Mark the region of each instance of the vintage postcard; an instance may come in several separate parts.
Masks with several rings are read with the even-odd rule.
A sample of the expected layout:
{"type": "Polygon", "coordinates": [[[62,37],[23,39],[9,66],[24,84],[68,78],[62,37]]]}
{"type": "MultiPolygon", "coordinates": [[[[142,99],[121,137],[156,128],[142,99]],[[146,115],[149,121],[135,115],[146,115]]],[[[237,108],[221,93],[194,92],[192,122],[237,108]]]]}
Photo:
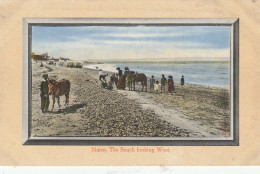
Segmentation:
{"type": "Polygon", "coordinates": [[[96,143],[104,143],[111,142],[116,145],[118,141],[133,145],[143,143],[166,145],[238,145],[238,19],[232,19],[143,19],[24,19],[24,45],[25,53],[24,58],[25,72],[24,76],[28,81],[25,88],[28,92],[28,105],[24,117],[24,143],[36,142],[45,140],[52,144],[61,140],[80,141],[89,144],[92,140],[96,143]]]}

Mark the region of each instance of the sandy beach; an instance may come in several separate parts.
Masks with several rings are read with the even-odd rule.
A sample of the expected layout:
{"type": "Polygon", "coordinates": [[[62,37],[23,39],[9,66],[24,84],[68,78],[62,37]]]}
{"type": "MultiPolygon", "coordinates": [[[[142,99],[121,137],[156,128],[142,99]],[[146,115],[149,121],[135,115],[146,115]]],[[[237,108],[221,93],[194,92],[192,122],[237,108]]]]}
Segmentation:
{"type": "MultiPolygon", "coordinates": [[[[119,90],[114,87],[113,91],[101,88],[101,84],[98,78],[98,71],[93,69],[79,68],[70,68],[48,65],[44,62],[44,67],[40,67],[40,63],[33,63],[32,70],[32,136],[96,136],[101,137],[105,136],[110,137],[191,137],[229,137],[230,121],[229,91],[221,88],[214,88],[197,85],[188,84],[182,87],[177,83],[175,83],[176,92],[172,94],[167,93],[140,92],[140,85],[137,85],[137,91],[119,90]],[[59,79],[68,79],[71,83],[70,102],[68,106],[64,106],[65,96],[61,96],[61,108],[58,108],[58,104],[56,103],[53,111],[51,111],[52,101],[50,96],[50,104],[48,112],[42,113],[40,107],[40,84],[43,79],[42,75],[47,72],[50,77],[56,77],[59,79]]],[[[148,82],[148,92],[150,86],[148,82]]],[[[110,76],[113,73],[108,72],[110,76]]]]}

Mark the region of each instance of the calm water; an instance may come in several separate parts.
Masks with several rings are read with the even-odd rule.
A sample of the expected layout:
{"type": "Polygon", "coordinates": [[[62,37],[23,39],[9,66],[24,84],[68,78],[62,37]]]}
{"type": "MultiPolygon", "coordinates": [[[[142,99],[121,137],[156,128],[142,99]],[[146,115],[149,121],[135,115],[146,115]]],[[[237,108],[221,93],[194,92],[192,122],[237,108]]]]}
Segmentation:
{"type": "Polygon", "coordinates": [[[111,64],[116,67],[120,67],[123,71],[126,66],[128,66],[130,70],[136,71],[140,73],[144,73],[148,76],[154,75],[156,79],[160,79],[162,74],[165,74],[165,76],[172,75],[175,82],[179,82],[183,74],[186,83],[198,84],[217,87],[230,88],[230,63],[226,62],[212,62],[214,63],[209,62],[205,63],[206,62],[195,62],[197,63],[188,62],[176,63],[172,62],[162,63],[163,62],[158,63],[126,62],[105,62],[105,64],[111,64]]]}

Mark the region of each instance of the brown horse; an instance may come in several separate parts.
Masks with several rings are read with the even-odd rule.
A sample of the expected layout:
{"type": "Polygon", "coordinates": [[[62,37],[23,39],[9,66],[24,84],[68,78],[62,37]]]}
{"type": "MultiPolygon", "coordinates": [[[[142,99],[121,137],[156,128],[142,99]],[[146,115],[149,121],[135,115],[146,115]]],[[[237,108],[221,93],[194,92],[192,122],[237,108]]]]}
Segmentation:
{"type": "Polygon", "coordinates": [[[144,90],[144,86],[145,88],[146,93],[147,91],[147,79],[146,75],[142,73],[137,73],[137,71],[134,75],[134,91],[135,89],[135,82],[141,82],[142,88],[142,92],[144,90]]]}
{"type": "Polygon", "coordinates": [[[65,105],[67,105],[69,102],[70,85],[70,81],[68,80],[63,79],[57,82],[56,80],[48,80],[48,81],[49,92],[48,93],[52,95],[53,103],[52,110],[54,109],[55,99],[55,97],[58,98],[58,104],[60,109],[61,104],[60,106],[60,96],[65,95],[66,99],[65,101],[65,105]]]}

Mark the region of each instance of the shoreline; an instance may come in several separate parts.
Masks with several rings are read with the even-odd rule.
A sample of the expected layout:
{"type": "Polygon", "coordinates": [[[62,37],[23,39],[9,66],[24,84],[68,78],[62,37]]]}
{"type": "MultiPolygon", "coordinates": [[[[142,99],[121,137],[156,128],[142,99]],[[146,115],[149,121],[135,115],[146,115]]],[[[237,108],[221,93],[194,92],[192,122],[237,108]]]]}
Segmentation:
{"type": "MultiPolygon", "coordinates": [[[[192,86],[197,87],[210,89],[225,90],[230,91],[230,88],[227,88],[219,86],[214,86],[199,84],[189,83],[185,82],[186,87],[187,86],[194,87],[192,86]]],[[[92,68],[88,68],[83,66],[83,69],[90,70],[90,71],[94,71],[98,72],[99,70],[93,68],[92,70],[92,68]]],[[[113,72],[114,71],[104,71],[104,72],[109,74],[110,75],[117,73],[118,73],[117,71],[113,72]]],[[[174,84],[180,85],[180,82],[174,81],[174,84]]],[[[147,77],[147,81],[149,81],[151,79],[148,75],[147,77]]],[[[158,79],[156,80],[161,80],[159,79],[158,79]]],[[[96,66],[95,64],[94,66],[96,66]]]]}

